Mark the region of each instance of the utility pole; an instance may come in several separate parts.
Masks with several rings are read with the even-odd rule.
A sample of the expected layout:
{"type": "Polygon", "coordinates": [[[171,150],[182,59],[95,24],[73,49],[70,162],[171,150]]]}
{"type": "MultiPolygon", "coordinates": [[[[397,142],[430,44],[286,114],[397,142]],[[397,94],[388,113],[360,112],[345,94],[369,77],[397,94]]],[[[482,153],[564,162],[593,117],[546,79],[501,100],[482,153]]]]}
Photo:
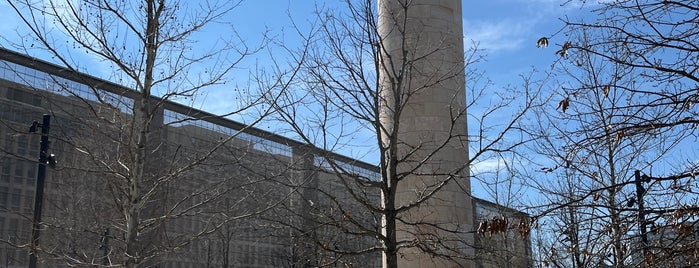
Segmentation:
{"type": "Polygon", "coordinates": [[[109,243],[109,238],[110,234],[109,231],[109,227],[106,227],[103,236],[102,244],[103,243],[101,247],[103,250],[103,255],[104,253],[103,260],[103,265],[107,266],[111,264],[111,262],[109,258],[109,256],[111,249],[109,243]]]}
{"type": "Polygon", "coordinates": [[[644,206],[643,194],[645,194],[646,190],[642,185],[643,182],[649,182],[676,181],[680,179],[689,178],[695,178],[695,172],[691,172],[665,177],[656,177],[645,175],[646,174],[641,175],[640,171],[636,169],[635,174],[635,180],[636,190],[638,202],[638,220],[642,242],[644,258],[642,259],[646,260],[648,252],[648,242],[645,217],[646,213],[644,206]]]}
{"type": "Polygon", "coordinates": [[[38,171],[35,194],[33,217],[32,227],[31,246],[29,265],[30,268],[36,268],[37,264],[37,249],[39,244],[40,228],[41,216],[43,204],[43,197],[46,169],[46,164],[48,164],[50,157],[48,153],[49,146],[49,142],[48,138],[50,126],[50,115],[46,114],[43,116],[41,125],[35,121],[30,128],[29,132],[36,132],[37,128],[41,128],[41,134],[38,171]]]}
{"type": "Polygon", "coordinates": [[[647,235],[645,215],[644,200],[643,196],[646,190],[642,184],[643,180],[639,170],[634,171],[635,178],[636,194],[638,209],[638,221],[641,239],[641,242],[644,264],[647,257],[648,251],[648,240],[647,235]]]}

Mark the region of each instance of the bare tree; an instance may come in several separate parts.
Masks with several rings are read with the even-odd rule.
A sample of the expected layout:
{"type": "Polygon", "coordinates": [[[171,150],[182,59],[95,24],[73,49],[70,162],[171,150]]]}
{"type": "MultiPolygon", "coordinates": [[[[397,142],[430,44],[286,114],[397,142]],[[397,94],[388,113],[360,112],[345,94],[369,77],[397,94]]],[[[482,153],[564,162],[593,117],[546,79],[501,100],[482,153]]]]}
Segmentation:
{"type": "MultiPolygon", "coordinates": [[[[412,217],[417,210],[441,199],[446,189],[468,195],[470,191],[468,172],[471,164],[484,157],[492,157],[495,153],[509,151],[526,141],[509,135],[519,131],[518,120],[533,106],[536,93],[524,88],[518,100],[508,96],[494,96],[492,105],[485,105],[480,114],[473,115],[479,128],[466,137],[466,108],[475,107],[485,93],[477,88],[470,88],[475,96],[466,103],[465,91],[448,96],[447,105],[439,110],[441,117],[448,118],[448,133],[417,144],[409,144],[409,134],[397,130],[401,124],[420,124],[402,120],[401,113],[413,109],[413,99],[428,93],[430,85],[449,84],[462,77],[465,69],[470,80],[472,65],[481,58],[475,49],[464,55],[465,64],[460,55],[431,67],[447,70],[442,74],[419,80],[420,75],[429,75],[417,66],[450,47],[448,40],[424,51],[413,41],[422,38],[419,30],[406,34],[407,22],[399,15],[420,11],[411,1],[394,1],[401,9],[383,22],[399,42],[391,44],[379,32],[377,8],[372,1],[348,2],[346,11],[321,9],[315,22],[316,28],[302,35],[311,48],[296,52],[297,58],[305,59],[294,90],[285,92],[282,98],[269,103],[274,106],[279,120],[289,125],[293,134],[314,147],[317,153],[313,167],[318,175],[317,183],[311,182],[301,186],[315,191],[315,199],[303,197],[313,217],[307,218],[305,227],[314,230],[308,239],[324,254],[330,254],[334,263],[356,256],[382,253],[385,267],[397,267],[400,256],[414,252],[431,256],[436,262],[459,263],[473,259],[472,222],[471,216],[451,225],[431,222],[429,218],[412,217]],[[378,168],[332,155],[322,155],[321,151],[339,151],[368,144],[369,153],[360,156],[378,158],[378,168]],[[487,123],[498,111],[516,103],[520,104],[497,124],[487,123]],[[454,149],[467,157],[463,159],[441,159],[441,153],[454,149]],[[424,185],[406,191],[405,186],[418,177],[425,178],[424,185]],[[429,168],[440,161],[456,161],[453,168],[429,168]],[[416,197],[410,202],[399,201],[412,194],[416,197]],[[403,47],[404,53],[393,54],[392,49],[403,47]]],[[[459,204],[469,207],[470,199],[459,204]]]]}
{"type": "MultiPolygon", "coordinates": [[[[265,156],[255,144],[262,140],[240,134],[261,120],[267,112],[262,109],[259,116],[251,116],[249,126],[209,128],[221,117],[245,113],[260,102],[260,98],[249,97],[246,89],[229,90],[234,108],[229,113],[217,116],[201,112],[191,113],[187,107],[169,101],[186,101],[196,97],[203,89],[225,85],[234,67],[244,58],[257,51],[259,47],[248,47],[230,25],[230,38],[221,38],[205,49],[193,49],[201,45],[199,32],[213,24],[228,25],[226,19],[238,5],[239,1],[208,1],[204,3],[183,1],[148,0],[140,2],[86,0],[82,1],[7,1],[19,16],[28,35],[15,48],[26,51],[47,52],[61,67],[38,62],[43,77],[29,81],[24,74],[16,76],[28,80],[15,82],[43,90],[31,95],[44,96],[42,108],[32,113],[51,113],[56,121],[51,138],[55,140],[53,150],[63,154],[65,165],[57,173],[46,203],[51,209],[41,228],[44,233],[41,248],[30,247],[20,242],[13,244],[42,259],[74,265],[117,265],[130,267],[157,262],[157,258],[183,248],[191,249],[198,238],[209,235],[236,220],[264,212],[285,198],[266,179],[283,174],[286,167],[276,162],[261,173],[250,167],[264,162],[265,156]],[[91,68],[74,59],[78,55],[89,56],[109,71],[110,79],[120,85],[76,73],[91,68]],[[110,242],[99,250],[92,246],[100,240],[110,242]],[[230,207],[219,207],[225,198],[230,207]]],[[[23,127],[13,124],[14,133],[24,133],[23,127]]],[[[284,88],[283,84],[273,84],[275,88],[284,88]]]]}
{"type": "MultiPolygon", "coordinates": [[[[615,107],[625,106],[630,98],[624,91],[609,91],[606,87],[597,85],[625,69],[621,66],[597,62],[591,59],[578,58],[579,62],[585,62],[588,73],[578,73],[576,82],[582,86],[568,90],[567,83],[563,84],[564,92],[555,98],[565,98],[556,109],[550,106],[540,110],[536,119],[531,121],[537,123],[531,133],[537,133],[534,149],[544,159],[536,178],[551,178],[547,180],[525,180],[536,189],[544,193],[551,205],[559,209],[549,225],[556,229],[554,241],[558,241],[554,247],[560,249],[556,255],[570,253],[573,266],[580,267],[603,264],[621,268],[631,262],[630,257],[637,249],[631,249],[626,246],[635,236],[630,232],[636,215],[626,205],[632,198],[636,198],[633,175],[635,169],[656,161],[667,149],[666,144],[653,142],[662,137],[661,133],[651,136],[627,136],[605,133],[606,139],[596,139],[590,136],[600,130],[612,131],[609,126],[620,124],[616,119],[625,118],[618,115],[624,111],[615,107]]],[[[620,79],[621,84],[628,82],[620,79]]]]}
{"type": "MultiPolygon", "coordinates": [[[[551,37],[562,46],[556,53],[562,56],[559,66],[567,66],[564,73],[574,76],[579,76],[579,69],[585,70],[591,68],[590,61],[607,65],[613,64],[618,67],[601,70],[589,70],[586,74],[593,75],[600,72],[605,76],[597,78],[597,84],[571,82],[569,91],[588,85],[590,89],[600,91],[606,95],[616,91],[623,91],[632,99],[626,104],[604,108],[624,111],[615,117],[623,117],[614,125],[596,129],[592,138],[599,139],[612,138],[620,133],[624,136],[641,135],[652,135],[660,131],[668,135],[673,135],[673,140],[679,141],[693,136],[695,109],[697,80],[696,73],[697,48],[695,42],[699,35],[693,21],[699,14],[694,1],[689,3],[670,1],[617,1],[619,2],[600,3],[588,8],[597,15],[588,20],[565,19],[565,30],[570,39],[562,40],[556,37],[551,37]]],[[[541,38],[548,44],[548,38],[541,38]]]]}
{"type": "Polygon", "coordinates": [[[687,229],[695,212],[696,186],[687,179],[695,169],[695,162],[685,158],[677,148],[692,145],[688,140],[694,138],[696,90],[697,31],[693,21],[698,15],[695,3],[667,1],[615,1],[589,4],[582,10],[596,14],[588,20],[564,19],[566,40],[556,36],[539,38],[538,45],[545,46],[550,42],[558,42],[560,47],[555,53],[561,57],[553,65],[555,77],[550,107],[539,112],[534,129],[537,142],[534,150],[545,159],[537,161],[542,169],[532,177],[549,179],[536,181],[535,188],[546,194],[549,205],[542,211],[553,214],[551,219],[539,222],[553,228],[552,243],[544,245],[548,250],[545,261],[550,264],[579,267],[606,265],[617,267],[643,264],[653,266],[667,261],[693,262],[682,248],[696,247],[686,243],[687,237],[683,229],[687,229]],[[664,177],[635,176],[635,171],[652,172],[651,168],[659,166],[664,177]],[[675,235],[659,235],[658,230],[673,230],[675,235]],[[685,186],[673,187],[668,181],[685,186]]]}

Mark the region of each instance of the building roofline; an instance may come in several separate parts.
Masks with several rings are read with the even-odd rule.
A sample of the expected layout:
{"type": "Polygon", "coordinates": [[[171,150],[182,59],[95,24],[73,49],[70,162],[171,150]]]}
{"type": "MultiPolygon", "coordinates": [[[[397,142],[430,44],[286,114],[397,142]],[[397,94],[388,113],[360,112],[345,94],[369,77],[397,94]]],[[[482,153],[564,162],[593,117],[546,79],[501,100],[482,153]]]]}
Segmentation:
{"type": "Polygon", "coordinates": [[[523,215],[527,217],[531,216],[528,213],[511,208],[500,204],[495,203],[490,201],[475,197],[472,196],[473,201],[477,203],[483,203],[486,205],[497,208],[499,210],[514,214],[515,214],[523,215]]]}
{"type": "MultiPolygon", "coordinates": [[[[136,90],[120,85],[116,83],[49,62],[41,59],[16,52],[0,46],[0,59],[37,70],[54,76],[62,78],[109,92],[134,99],[138,98],[139,94],[136,90]]],[[[268,140],[295,148],[314,148],[313,146],[287,137],[254,127],[201,110],[185,105],[151,95],[151,98],[162,103],[163,108],[222,126],[237,130],[241,130],[245,129],[244,133],[250,134],[268,140]]],[[[379,170],[378,166],[356,159],[333,152],[317,149],[317,153],[320,153],[327,157],[346,163],[350,163],[355,166],[378,172],[379,170]]]]}

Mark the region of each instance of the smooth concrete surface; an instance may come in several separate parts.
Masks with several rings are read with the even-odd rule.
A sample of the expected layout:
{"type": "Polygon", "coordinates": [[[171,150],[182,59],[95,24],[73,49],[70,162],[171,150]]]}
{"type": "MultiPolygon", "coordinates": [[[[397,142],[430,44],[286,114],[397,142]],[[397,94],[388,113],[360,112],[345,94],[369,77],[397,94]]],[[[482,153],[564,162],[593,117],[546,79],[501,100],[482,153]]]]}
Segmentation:
{"type": "Polygon", "coordinates": [[[382,41],[383,51],[380,77],[381,103],[381,122],[386,130],[386,134],[396,131],[398,139],[398,158],[403,160],[397,166],[398,173],[410,173],[397,186],[397,205],[405,206],[428,200],[398,216],[403,220],[398,222],[398,239],[411,242],[413,246],[399,250],[399,267],[472,267],[473,246],[473,215],[468,174],[468,146],[467,135],[462,12],[461,0],[379,0],[379,35],[382,41]]]}

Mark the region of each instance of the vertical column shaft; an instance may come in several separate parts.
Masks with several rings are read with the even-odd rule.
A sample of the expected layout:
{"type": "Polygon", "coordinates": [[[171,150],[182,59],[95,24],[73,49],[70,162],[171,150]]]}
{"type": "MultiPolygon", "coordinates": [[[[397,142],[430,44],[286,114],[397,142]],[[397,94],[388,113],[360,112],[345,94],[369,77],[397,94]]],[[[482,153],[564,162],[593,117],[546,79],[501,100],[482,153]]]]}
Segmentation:
{"type": "Polygon", "coordinates": [[[468,154],[462,14],[461,0],[379,0],[378,26],[381,50],[380,69],[381,123],[384,130],[382,134],[384,146],[397,146],[396,151],[398,182],[396,188],[396,207],[412,207],[399,215],[396,228],[398,241],[409,241],[416,246],[399,249],[399,267],[437,267],[470,266],[472,238],[473,215],[468,174],[468,154]]]}

